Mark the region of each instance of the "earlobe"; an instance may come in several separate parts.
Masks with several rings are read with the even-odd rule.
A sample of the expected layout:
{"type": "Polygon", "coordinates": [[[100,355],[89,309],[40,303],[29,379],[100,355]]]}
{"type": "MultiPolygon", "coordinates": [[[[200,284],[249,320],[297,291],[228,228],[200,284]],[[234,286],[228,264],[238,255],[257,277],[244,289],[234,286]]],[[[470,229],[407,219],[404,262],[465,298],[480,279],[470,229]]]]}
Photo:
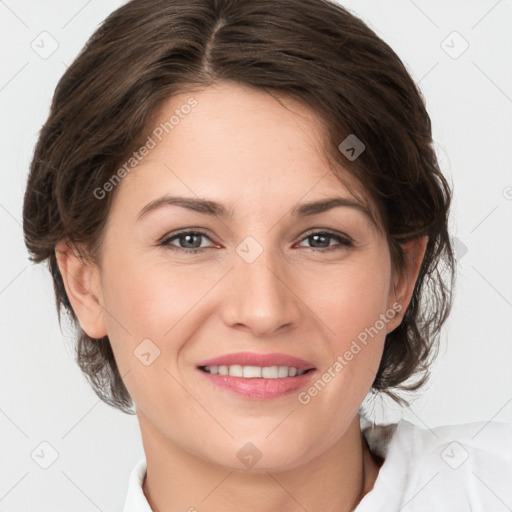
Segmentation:
{"type": "Polygon", "coordinates": [[[86,334],[92,338],[101,338],[107,335],[103,314],[103,310],[99,298],[101,292],[100,285],[98,267],[79,254],[78,250],[70,245],[67,241],[63,240],[56,245],[55,252],[58,266],[63,280],[67,295],[79,322],[86,334]]]}
{"type": "Polygon", "coordinates": [[[393,280],[389,297],[388,307],[399,310],[399,314],[394,319],[394,321],[389,323],[388,328],[389,333],[399,325],[410,303],[419,273],[424,257],[428,240],[427,235],[407,242],[401,245],[404,256],[404,269],[393,280]]]}

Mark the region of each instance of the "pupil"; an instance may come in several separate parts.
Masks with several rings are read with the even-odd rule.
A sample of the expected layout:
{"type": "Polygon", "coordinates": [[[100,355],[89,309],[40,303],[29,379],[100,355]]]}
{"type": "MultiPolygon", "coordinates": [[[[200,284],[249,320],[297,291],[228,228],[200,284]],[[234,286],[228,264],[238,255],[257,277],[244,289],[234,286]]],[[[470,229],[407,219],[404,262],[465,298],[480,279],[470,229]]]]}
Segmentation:
{"type": "Polygon", "coordinates": [[[327,246],[329,245],[328,242],[328,237],[325,236],[321,234],[313,234],[312,237],[314,241],[313,245],[320,240],[320,244],[321,244],[323,248],[325,245],[326,244],[322,245],[322,238],[324,242],[327,241],[327,246]]]}
{"type": "Polygon", "coordinates": [[[200,242],[198,245],[197,243],[195,244],[189,240],[193,239],[194,237],[198,239],[199,239],[201,235],[195,234],[189,234],[184,236],[186,248],[196,248],[200,246],[200,242]]]}

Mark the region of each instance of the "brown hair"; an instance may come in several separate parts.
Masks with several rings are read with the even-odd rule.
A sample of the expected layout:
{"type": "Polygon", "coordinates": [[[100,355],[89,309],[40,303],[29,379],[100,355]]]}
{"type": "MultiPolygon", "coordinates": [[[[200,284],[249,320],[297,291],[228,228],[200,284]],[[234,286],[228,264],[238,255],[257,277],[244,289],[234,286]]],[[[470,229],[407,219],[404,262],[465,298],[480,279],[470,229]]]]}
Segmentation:
{"type": "Polygon", "coordinates": [[[427,234],[429,241],[410,304],[400,326],[386,336],[383,357],[371,390],[385,392],[398,402],[406,403],[395,390],[415,390],[426,381],[429,366],[437,348],[439,331],[450,310],[455,263],[447,227],[451,190],[441,173],[432,144],[431,125],[421,94],[399,58],[367,25],[340,6],[324,0],[132,0],[111,14],[92,36],[57,85],[48,120],[42,128],[33,156],[23,208],[25,242],[34,262],[48,261],[53,279],[59,316],[62,307],[68,312],[79,331],[76,347],[76,360],[98,396],[105,402],[130,414],[134,405],[119,373],[108,337],[93,340],[81,330],[68,299],[56,261],[55,246],[61,240],[84,245],[92,259],[96,255],[115,190],[99,201],[93,192],[104,185],[138,145],[162,102],[172,96],[228,80],[297,99],[317,113],[326,126],[325,155],[349,171],[377,206],[387,235],[394,269],[400,270],[405,262],[399,243],[427,234]],[[352,162],[337,147],[351,133],[365,144],[365,151],[352,162]]]}

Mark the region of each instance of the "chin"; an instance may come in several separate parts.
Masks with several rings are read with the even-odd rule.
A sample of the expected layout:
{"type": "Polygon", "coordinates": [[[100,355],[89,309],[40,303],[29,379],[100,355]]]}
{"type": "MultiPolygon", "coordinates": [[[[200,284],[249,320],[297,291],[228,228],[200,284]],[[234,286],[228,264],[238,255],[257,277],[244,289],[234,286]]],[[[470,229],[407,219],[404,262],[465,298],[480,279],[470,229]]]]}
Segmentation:
{"type": "Polygon", "coordinates": [[[299,467],[316,455],[309,450],[304,450],[305,442],[289,436],[285,439],[276,435],[274,440],[266,439],[261,434],[252,438],[248,436],[243,440],[232,440],[228,443],[221,443],[215,447],[215,452],[201,455],[212,463],[238,473],[258,474],[259,473],[284,471],[299,467]]]}

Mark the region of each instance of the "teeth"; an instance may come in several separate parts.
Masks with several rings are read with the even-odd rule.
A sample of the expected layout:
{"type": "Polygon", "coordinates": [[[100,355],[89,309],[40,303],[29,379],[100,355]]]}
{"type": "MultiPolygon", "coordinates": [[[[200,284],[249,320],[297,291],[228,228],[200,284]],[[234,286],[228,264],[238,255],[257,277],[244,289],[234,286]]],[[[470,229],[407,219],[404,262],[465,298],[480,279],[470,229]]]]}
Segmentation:
{"type": "Polygon", "coordinates": [[[300,376],[305,373],[305,370],[299,370],[295,367],[281,366],[273,366],[267,367],[251,366],[233,365],[229,366],[223,365],[214,365],[210,366],[205,366],[204,369],[209,373],[216,375],[228,375],[236,377],[251,378],[268,378],[273,379],[300,376]]]}

